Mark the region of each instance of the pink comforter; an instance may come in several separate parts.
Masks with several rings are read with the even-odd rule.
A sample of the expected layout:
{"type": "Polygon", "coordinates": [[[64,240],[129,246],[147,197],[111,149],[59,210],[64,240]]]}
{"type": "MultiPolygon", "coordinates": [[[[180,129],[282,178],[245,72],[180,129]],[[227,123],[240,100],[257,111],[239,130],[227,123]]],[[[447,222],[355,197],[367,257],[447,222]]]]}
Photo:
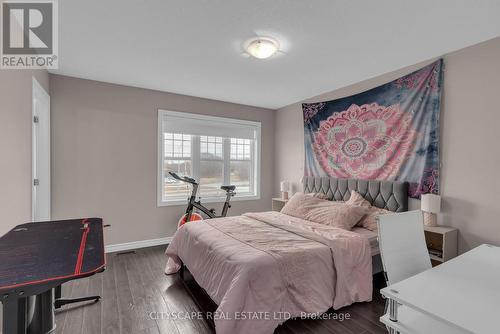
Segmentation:
{"type": "Polygon", "coordinates": [[[177,231],[166,251],[167,258],[166,274],[174,274],[181,268],[181,258],[197,282],[219,306],[214,317],[217,334],[273,333],[274,329],[290,317],[303,317],[307,314],[323,313],[331,307],[338,309],[356,302],[370,301],[372,297],[372,267],[370,247],[368,240],[356,233],[296,218],[276,212],[248,213],[241,216],[214,219],[186,224],[177,231]]]}

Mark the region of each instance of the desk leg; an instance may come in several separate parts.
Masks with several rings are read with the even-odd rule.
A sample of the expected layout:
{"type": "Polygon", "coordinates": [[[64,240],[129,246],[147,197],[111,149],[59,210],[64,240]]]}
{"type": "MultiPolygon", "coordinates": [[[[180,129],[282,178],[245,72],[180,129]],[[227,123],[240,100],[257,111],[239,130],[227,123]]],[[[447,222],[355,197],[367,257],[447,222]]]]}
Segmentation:
{"type": "Polygon", "coordinates": [[[29,299],[28,306],[29,311],[32,315],[28,325],[28,334],[37,333],[45,334],[53,332],[55,330],[54,311],[54,303],[53,290],[51,289],[47,291],[29,299]]]}
{"type": "MultiPolygon", "coordinates": [[[[398,305],[397,301],[396,301],[392,299],[388,299],[389,305],[389,319],[393,322],[397,322],[397,315],[398,305]]],[[[389,333],[392,334],[399,334],[400,332],[395,329],[391,327],[389,327],[389,333]]]]}
{"type": "Polygon", "coordinates": [[[181,267],[179,272],[181,280],[184,280],[185,278],[185,267],[183,263],[181,263],[181,267]]]}
{"type": "Polygon", "coordinates": [[[62,298],[62,285],[58,285],[58,286],[54,288],[54,297],[56,300],[62,298]]]}
{"type": "Polygon", "coordinates": [[[27,334],[27,300],[26,296],[21,298],[13,298],[3,302],[3,319],[2,332],[12,334],[27,334]]]}

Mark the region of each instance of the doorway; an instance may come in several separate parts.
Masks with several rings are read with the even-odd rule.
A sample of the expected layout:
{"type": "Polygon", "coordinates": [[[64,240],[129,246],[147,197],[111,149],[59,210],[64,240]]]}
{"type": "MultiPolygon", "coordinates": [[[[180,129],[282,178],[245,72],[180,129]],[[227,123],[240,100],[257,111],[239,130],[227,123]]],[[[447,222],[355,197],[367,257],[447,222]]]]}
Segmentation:
{"type": "Polygon", "coordinates": [[[50,139],[51,135],[50,128],[50,96],[34,77],[33,79],[32,92],[32,221],[43,221],[50,220],[51,216],[51,171],[50,167],[51,155],[51,146],[50,139]]]}

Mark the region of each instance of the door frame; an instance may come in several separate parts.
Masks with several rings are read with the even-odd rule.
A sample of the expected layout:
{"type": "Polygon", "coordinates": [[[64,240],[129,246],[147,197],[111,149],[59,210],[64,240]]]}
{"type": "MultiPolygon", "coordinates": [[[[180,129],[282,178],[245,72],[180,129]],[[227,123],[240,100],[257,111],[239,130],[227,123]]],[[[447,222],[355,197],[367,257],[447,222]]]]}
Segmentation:
{"type": "MultiPolygon", "coordinates": [[[[38,131],[37,126],[35,122],[36,111],[35,110],[35,97],[38,95],[44,95],[48,98],[49,106],[48,114],[47,114],[50,130],[50,118],[51,114],[50,109],[50,96],[48,93],[36,79],[35,77],[32,77],[32,112],[31,116],[32,140],[32,171],[31,175],[32,201],[31,205],[32,207],[32,221],[36,221],[36,211],[37,191],[35,183],[35,179],[37,178],[37,147],[38,131]]],[[[49,167],[48,181],[49,197],[49,203],[51,203],[51,148],[51,134],[49,129],[49,157],[48,161],[49,167]]],[[[51,205],[49,205],[49,217],[51,214],[51,205]]]]}

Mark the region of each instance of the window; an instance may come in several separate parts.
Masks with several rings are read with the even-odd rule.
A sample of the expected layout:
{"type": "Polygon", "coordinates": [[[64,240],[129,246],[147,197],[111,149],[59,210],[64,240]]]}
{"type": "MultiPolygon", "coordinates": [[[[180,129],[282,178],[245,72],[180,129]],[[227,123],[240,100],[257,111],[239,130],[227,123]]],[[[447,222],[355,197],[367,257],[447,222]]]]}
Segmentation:
{"type": "Polygon", "coordinates": [[[239,185],[240,191],[245,192],[251,192],[253,183],[252,162],[252,142],[248,139],[244,139],[230,138],[230,179],[232,183],[239,185]]]}
{"type": "Polygon", "coordinates": [[[191,193],[191,188],[188,184],[172,179],[168,173],[170,171],[196,179],[200,184],[198,195],[204,202],[225,201],[225,193],[219,186],[231,184],[236,186],[236,195],[234,200],[253,199],[260,198],[259,172],[260,168],[260,123],[233,119],[169,111],[158,110],[158,205],[165,205],[184,204],[191,193]]]}
{"type": "Polygon", "coordinates": [[[199,179],[200,185],[199,191],[201,196],[206,197],[214,197],[223,196],[222,190],[220,188],[221,185],[225,184],[224,179],[224,159],[223,150],[224,138],[212,136],[199,136],[200,146],[200,157],[199,176],[194,178],[199,179]]]}

